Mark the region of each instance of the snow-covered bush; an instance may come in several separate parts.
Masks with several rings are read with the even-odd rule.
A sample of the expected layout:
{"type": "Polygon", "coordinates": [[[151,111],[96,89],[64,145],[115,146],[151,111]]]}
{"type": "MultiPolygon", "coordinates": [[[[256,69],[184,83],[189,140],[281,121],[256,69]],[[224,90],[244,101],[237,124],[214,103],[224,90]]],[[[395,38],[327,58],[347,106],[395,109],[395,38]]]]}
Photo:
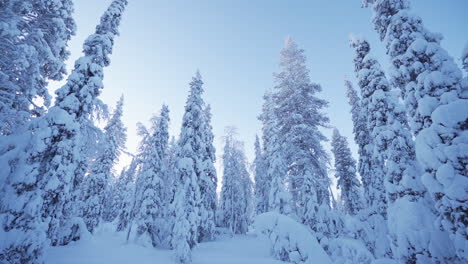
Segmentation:
{"type": "Polygon", "coordinates": [[[331,257],[334,264],[353,264],[357,263],[362,264],[370,264],[374,259],[372,253],[367,249],[363,243],[358,240],[349,238],[339,238],[330,241],[329,246],[329,251],[332,252],[331,257]]]}
{"type": "Polygon", "coordinates": [[[296,264],[307,264],[318,263],[323,264],[332,263],[328,256],[319,244],[314,236],[307,227],[297,222],[290,217],[273,212],[269,212],[257,216],[254,223],[254,228],[257,234],[261,235],[265,235],[270,239],[272,250],[274,257],[280,260],[290,262],[296,264]]]}

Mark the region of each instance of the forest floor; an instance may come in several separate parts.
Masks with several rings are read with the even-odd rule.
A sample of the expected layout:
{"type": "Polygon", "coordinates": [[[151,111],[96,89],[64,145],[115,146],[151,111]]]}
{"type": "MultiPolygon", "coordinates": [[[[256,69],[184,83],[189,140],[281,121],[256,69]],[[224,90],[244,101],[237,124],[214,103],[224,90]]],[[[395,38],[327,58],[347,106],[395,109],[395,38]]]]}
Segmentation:
{"type": "MultiPolygon", "coordinates": [[[[50,264],[156,264],[170,264],[174,263],[173,251],[145,247],[138,245],[125,242],[125,232],[116,233],[111,225],[102,227],[92,236],[62,247],[52,247],[47,250],[45,256],[45,263],[50,264]]],[[[265,238],[258,237],[255,235],[239,235],[234,237],[226,236],[222,237],[212,242],[201,243],[193,250],[193,264],[277,264],[286,263],[274,259],[270,256],[269,241],[265,238]]]]}

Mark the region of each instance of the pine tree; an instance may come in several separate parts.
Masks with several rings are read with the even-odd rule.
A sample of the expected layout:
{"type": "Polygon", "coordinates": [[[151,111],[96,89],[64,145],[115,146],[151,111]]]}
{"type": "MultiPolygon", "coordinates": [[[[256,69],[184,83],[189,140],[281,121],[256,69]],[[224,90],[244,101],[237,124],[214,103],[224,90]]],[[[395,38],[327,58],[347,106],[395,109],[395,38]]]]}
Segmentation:
{"type": "Polygon", "coordinates": [[[82,216],[89,231],[93,233],[103,217],[104,207],[107,194],[109,190],[107,189],[114,177],[113,168],[117,161],[121,152],[125,148],[126,136],[126,129],[122,121],[123,109],[123,95],[117,103],[116,107],[112,115],[104,129],[104,135],[105,133],[103,148],[97,159],[95,160],[90,173],[85,180],[83,188],[82,201],[85,201],[82,211],[82,216]]]}
{"type": "MultiPolygon", "coordinates": [[[[369,183],[367,197],[368,206],[367,213],[369,216],[369,222],[375,234],[387,233],[387,202],[384,181],[385,176],[384,167],[385,161],[383,153],[378,150],[378,137],[381,129],[380,127],[383,123],[381,112],[379,110],[379,105],[374,103],[373,93],[376,84],[382,76],[372,76],[373,72],[369,70],[369,65],[373,63],[366,57],[370,50],[369,43],[358,38],[351,38],[351,47],[355,49],[355,55],[354,62],[356,75],[361,92],[361,114],[365,119],[366,128],[369,133],[365,139],[364,153],[369,175],[369,183]]],[[[391,253],[387,239],[381,239],[377,238],[373,240],[375,244],[371,249],[376,257],[390,256],[391,253]]]]}
{"type": "Polygon", "coordinates": [[[203,115],[203,120],[204,124],[202,134],[204,143],[203,160],[203,172],[200,176],[200,189],[203,207],[202,207],[200,212],[202,221],[200,226],[198,242],[205,240],[210,240],[214,238],[215,228],[215,216],[217,200],[217,196],[216,192],[217,186],[217,179],[216,170],[214,166],[214,163],[216,159],[215,149],[213,145],[214,136],[212,131],[211,120],[211,109],[209,105],[207,105],[204,110],[203,115]]]}
{"type": "Polygon", "coordinates": [[[5,192],[6,202],[3,203],[1,211],[3,228],[5,240],[12,243],[3,243],[1,258],[11,263],[41,263],[42,249],[46,240],[42,225],[48,225],[47,235],[52,240],[52,244],[67,244],[70,240],[78,238],[80,229],[79,219],[73,218],[76,211],[73,205],[77,188],[86,169],[85,158],[81,155],[84,139],[83,127],[89,126],[91,115],[99,103],[98,96],[102,87],[103,67],[110,65],[109,57],[123,10],[128,2],[124,0],[115,0],[105,13],[96,29],[96,33],[92,35],[84,42],[84,55],[76,62],[75,67],[66,84],[57,91],[57,98],[54,106],[41,118],[37,118],[30,126],[30,140],[26,147],[25,152],[19,158],[14,169],[10,168],[5,192]],[[16,239],[11,240],[10,235],[16,239]]]}
{"type": "Polygon", "coordinates": [[[256,214],[260,214],[264,213],[268,211],[269,182],[268,182],[266,177],[267,173],[265,170],[265,163],[264,158],[265,160],[264,154],[260,145],[260,141],[258,136],[256,136],[255,145],[254,144],[255,152],[254,168],[255,180],[255,190],[256,210],[256,214]]]}
{"type": "Polygon", "coordinates": [[[144,152],[141,157],[142,161],[141,170],[138,177],[138,183],[140,190],[135,210],[135,225],[138,239],[142,239],[144,244],[146,239],[154,246],[160,246],[168,230],[165,230],[164,211],[165,188],[163,180],[167,171],[167,156],[169,136],[168,128],[169,122],[169,108],[164,104],[159,117],[152,118],[152,127],[150,137],[146,140],[147,145],[144,152]]]}
{"type": "Polygon", "coordinates": [[[360,184],[356,175],[356,161],[352,158],[348,143],[345,137],[340,135],[338,130],[334,128],[331,142],[335,163],[335,177],[338,179],[337,186],[341,191],[341,198],[343,205],[344,212],[351,215],[356,215],[363,207],[360,194],[360,184]]]}
{"type": "Polygon", "coordinates": [[[357,144],[359,157],[358,162],[358,171],[361,177],[364,189],[364,197],[366,198],[366,202],[369,203],[370,184],[370,180],[372,177],[370,173],[370,161],[368,160],[370,156],[365,146],[369,143],[370,136],[368,130],[367,131],[366,117],[361,108],[361,100],[357,92],[353,87],[351,82],[349,80],[345,80],[346,92],[351,108],[351,112],[353,124],[353,130],[355,142],[357,144]]]}
{"type": "Polygon", "coordinates": [[[68,42],[75,31],[75,23],[72,17],[73,9],[73,4],[71,0],[51,1],[11,0],[2,2],[0,9],[0,22],[2,29],[0,37],[0,135],[8,135],[31,118],[43,114],[44,107],[32,100],[40,98],[44,106],[48,107],[50,103],[50,96],[47,90],[48,80],[61,80],[66,72],[65,63],[69,56],[69,52],[67,48],[68,42]]]}
{"type": "Polygon", "coordinates": [[[368,0],[365,4],[371,4],[374,13],[373,22],[376,30],[385,44],[387,52],[391,59],[393,83],[401,90],[409,118],[409,123],[416,140],[416,155],[425,173],[422,178],[424,184],[432,195],[438,214],[437,226],[449,232],[460,260],[467,260],[466,242],[468,238],[467,227],[467,194],[464,190],[468,189],[467,173],[468,154],[466,154],[468,135],[462,131],[466,130],[468,117],[467,82],[463,81],[462,73],[454,61],[440,45],[442,35],[433,33],[426,29],[421,18],[409,13],[409,2],[405,0],[368,0]]]}
{"type": "Polygon", "coordinates": [[[175,223],[173,229],[173,239],[172,244],[175,249],[176,260],[180,263],[191,263],[191,249],[197,244],[199,237],[199,230],[201,223],[207,221],[200,218],[206,216],[200,214],[203,203],[200,191],[200,179],[201,175],[204,171],[203,162],[204,155],[206,148],[204,139],[206,139],[204,123],[204,103],[201,96],[203,92],[203,84],[200,73],[197,71],[190,84],[190,92],[185,107],[181,131],[178,143],[177,164],[176,173],[178,182],[174,201],[175,223]]]}
{"type": "Polygon", "coordinates": [[[252,183],[247,168],[247,163],[243,148],[243,143],[236,139],[236,130],[232,127],[228,127],[226,130],[225,143],[223,157],[223,183],[221,193],[221,202],[220,200],[222,215],[221,220],[222,226],[230,229],[233,234],[244,234],[248,231],[248,227],[250,223],[252,194],[252,183]]]}

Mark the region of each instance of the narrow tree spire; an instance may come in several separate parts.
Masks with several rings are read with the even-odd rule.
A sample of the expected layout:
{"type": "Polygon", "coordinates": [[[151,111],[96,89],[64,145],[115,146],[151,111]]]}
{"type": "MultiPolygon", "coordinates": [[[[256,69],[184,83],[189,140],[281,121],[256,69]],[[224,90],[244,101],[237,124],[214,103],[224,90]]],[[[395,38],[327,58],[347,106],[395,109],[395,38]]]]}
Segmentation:
{"type": "Polygon", "coordinates": [[[367,204],[369,196],[371,176],[369,166],[369,155],[366,149],[367,142],[369,139],[369,133],[367,127],[366,120],[366,116],[362,109],[361,103],[361,99],[350,81],[346,79],[345,81],[346,93],[349,103],[351,107],[351,113],[353,124],[353,130],[355,143],[357,144],[359,157],[358,162],[358,170],[363,184],[365,201],[367,204]]]}
{"type": "Polygon", "coordinates": [[[356,175],[356,161],[352,158],[348,143],[344,136],[340,135],[339,131],[335,128],[333,131],[332,141],[331,143],[334,156],[335,166],[335,176],[338,180],[337,185],[340,190],[341,188],[341,199],[343,203],[344,211],[349,214],[354,215],[358,213],[363,207],[360,192],[360,185],[356,175]]]}
{"type": "Polygon", "coordinates": [[[387,227],[387,203],[385,186],[384,182],[385,178],[384,165],[385,160],[382,152],[378,151],[378,147],[377,137],[380,131],[380,127],[383,123],[379,109],[379,105],[374,103],[373,94],[378,87],[375,84],[379,82],[383,77],[381,73],[375,73],[371,68],[373,61],[369,61],[367,56],[370,50],[369,43],[361,38],[357,37],[351,37],[351,46],[355,51],[354,63],[356,75],[361,92],[361,110],[360,115],[365,119],[364,123],[368,132],[363,139],[364,148],[363,157],[365,164],[361,164],[365,169],[363,178],[368,180],[367,192],[365,192],[368,205],[367,212],[370,218],[370,224],[374,233],[382,237],[375,237],[374,244],[370,249],[378,257],[391,256],[391,251],[388,239],[382,235],[388,232],[387,227]]]}
{"type": "Polygon", "coordinates": [[[267,178],[267,174],[264,154],[261,147],[260,142],[258,135],[256,135],[254,147],[255,151],[254,169],[255,175],[254,174],[255,183],[256,213],[259,214],[267,212],[268,210],[270,183],[267,178]]]}
{"type": "Polygon", "coordinates": [[[180,263],[191,263],[191,250],[198,243],[199,235],[199,229],[203,220],[201,218],[200,211],[203,205],[200,190],[200,183],[201,173],[205,171],[202,166],[205,147],[204,136],[204,103],[201,96],[203,92],[203,82],[200,74],[198,70],[190,83],[189,95],[186,103],[178,145],[176,172],[178,182],[174,200],[175,216],[175,224],[173,228],[173,244],[175,251],[176,260],[180,263]]]}

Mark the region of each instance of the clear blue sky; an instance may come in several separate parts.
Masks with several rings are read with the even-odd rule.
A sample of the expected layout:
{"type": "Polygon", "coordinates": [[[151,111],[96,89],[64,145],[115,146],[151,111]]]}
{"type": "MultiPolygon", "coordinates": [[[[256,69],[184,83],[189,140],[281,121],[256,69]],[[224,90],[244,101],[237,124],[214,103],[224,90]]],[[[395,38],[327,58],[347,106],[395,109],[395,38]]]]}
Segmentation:
{"type": "MultiPolygon", "coordinates": [[[[204,100],[212,106],[214,131],[216,138],[217,156],[221,154],[221,139],[225,126],[236,126],[245,146],[249,159],[253,159],[253,143],[255,134],[260,132],[260,122],[256,119],[260,113],[263,93],[273,85],[272,73],[278,70],[279,53],[287,36],[291,36],[306,52],[312,81],[322,85],[323,91],[319,96],[330,102],[328,112],[332,126],[336,126],[348,139],[355,154],[356,149],[353,141],[351,120],[343,83],[344,75],[354,80],[352,59],[354,54],[347,44],[350,33],[362,35],[371,42],[374,53],[384,66],[388,66],[388,59],[370,21],[372,11],[360,7],[360,0],[299,0],[295,1],[275,0],[196,0],[130,0],[120,30],[121,36],[117,38],[110,67],[105,69],[105,86],[101,99],[110,106],[114,106],[120,95],[125,94],[124,121],[128,129],[128,151],[135,152],[139,139],[136,132],[136,122],[147,124],[152,114],[159,111],[163,103],[169,104],[171,112],[171,134],[178,136],[185,103],[188,92],[188,83],[196,69],[200,69],[205,82],[204,100]]],[[[445,38],[442,44],[459,63],[461,51],[468,38],[468,0],[412,0],[412,11],[422,17],[426,26],[432,31],[443,33],[445,38]]],[[[72,55],[68,63],[70,70],[81,51],[83,40],[91,33],[111,0],[77,0],[75,4],[75,14],[78,30],[70,44],[72,55]]],[[[55,83],[51,89],[57,88],[55,83]]]]}

